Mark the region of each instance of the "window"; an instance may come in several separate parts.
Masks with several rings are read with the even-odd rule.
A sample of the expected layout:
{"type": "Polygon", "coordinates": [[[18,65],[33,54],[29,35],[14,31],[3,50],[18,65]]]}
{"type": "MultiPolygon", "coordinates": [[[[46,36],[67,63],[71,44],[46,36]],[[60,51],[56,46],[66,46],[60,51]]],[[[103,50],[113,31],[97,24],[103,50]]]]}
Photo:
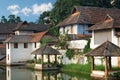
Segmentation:
{"type": "Polygon", "coordinates": [[[71,29],[71,33],[74,33],[74,26],[72,24],[71,29]]]}
{"type": "Polygon", "coordinates": [[[18,43],[14,43],[14,48],[18,48],[18,43]]]}
{"type": "Polygon", "coordinates": [[[24,43],[24,48],[28,48],[28,43],[24,43]]]}
{"type": "Polygon", "coordinates": [[[36,49],[36,42],[34,44],[36,49]]]}

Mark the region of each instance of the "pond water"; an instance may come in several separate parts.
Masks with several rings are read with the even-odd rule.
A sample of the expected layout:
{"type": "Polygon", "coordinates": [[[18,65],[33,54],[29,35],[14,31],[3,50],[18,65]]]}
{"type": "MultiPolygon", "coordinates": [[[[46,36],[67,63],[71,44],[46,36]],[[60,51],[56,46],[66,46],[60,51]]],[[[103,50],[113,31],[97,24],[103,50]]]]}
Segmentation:
{"type": "Polygon", "coordinates": [[[35,71],[28,69],[26,69],[22,67],[0,67],[0,80],[91,80],[90,76],[89,75],[77,74],[68,73],[64,73],[57,71],[42,71],[44,72],[39,71],[35,71]]]}

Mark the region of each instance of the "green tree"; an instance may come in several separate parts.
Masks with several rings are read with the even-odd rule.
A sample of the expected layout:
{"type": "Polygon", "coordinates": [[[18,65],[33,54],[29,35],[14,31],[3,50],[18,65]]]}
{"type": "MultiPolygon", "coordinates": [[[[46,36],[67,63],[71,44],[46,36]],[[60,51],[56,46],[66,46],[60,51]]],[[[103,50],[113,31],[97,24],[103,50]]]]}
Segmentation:
{"type": "Polygon", "coordinates": [[[8,21],[10,23],[15,23],[15,15],[9,15],[8,18],[9,18],[8,21]]]}
{"type": "Polygon", "coordinates": [[[83,52],[84,54],[90,51],[91,50],[90,45],[90,39],[87,39],[87,41],[88,41],[83,50],[83,52]]]}
{"type": "Polygon", "coordinates": [[[7,23],[7,20],[4,15],[3,17],[2,15],[1,19],[1,23],[7,23]]]}
{"type": "Polygon", "coordinates": [[[112,3],[113,7],[120,8],[120,0],[112,0],[113,2],[112,3]]]}
{"type": "Polygon", "coordinates": [[[79,1],[81,0],[56,0],[55,4],[53,5],[54,7],[51,12],[50,15],[52,21],[56,24],[66,18],[71,12],[72,7],[76,5],[79,5],[79,1]]]}
{"type": "Polygon", "coordinates": [[[57,27],[55,26],[51,26],[49,29],[50,34],[55,36],[58,37],[59,35],[59,31],[57,27]]]}
{"type": "Polygon", "coordinates": [[[48,11],[46,11],[41,14],[40,15],[38,21],[38,23],[45,24],[49,24],[50,22],[50,12],[48,11]]]}
{"type": "Polygon", "coordinates": [[[18,15],[15,19],[15,21],[16,23],[21,22],[23,21],[21,19],[18,15]]]}

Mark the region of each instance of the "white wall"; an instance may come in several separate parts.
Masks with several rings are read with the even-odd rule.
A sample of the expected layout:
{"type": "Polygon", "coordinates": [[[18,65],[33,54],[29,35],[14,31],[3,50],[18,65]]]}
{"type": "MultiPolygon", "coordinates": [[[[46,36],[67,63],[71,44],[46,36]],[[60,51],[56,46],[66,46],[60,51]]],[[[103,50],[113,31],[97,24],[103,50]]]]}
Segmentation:
{"type": "MultiPolygon", "coordinates": [[[[91,44],[90,44],[92,49],[93,49],[100,45],[106,41],[107,41],[107,40],[112,42],[112,38],[113,38],[112,34],[112,30],[102,30],[98,31],[92,31],[92,33],[91,44]]],[[[113,40],[113,42],[114,42],[114,41],[113,40]]]]}
{"type": "MultiPolygon", "coordinates": [[[[95,57],[95,61],[94,59],[96,65],[105,65],[105,62],[104,57],[102,57],[98,56],[100,57],[95,57]],[[102,61],[103,59],[103,63],[102,61]],[[101,60],[101,58],[102,58],[102,59],[101,60]]],[[[111,63],[113,67],[118,66],[118,57],[111,57],[111,63]]]]}
{"type": "Polygon", "coordinates": [[[34,33],[33,31],[15,31],[15,35],[30,35],[34,33]]]}
{"type": "Polygon", "coordinates": [[[86,64],[87,62],[87,57],[80,55],[74,55],[74,56],[71,60],[67,57],[65,53],[66,53],[66,50],[59,50],[60,54],[61,52],[62,59],[62,63],[65,64],[76,64],[77,63],[82,64],[86,64]]]}
{"type": "Polygon", "coordinates": [[[87,43],[87,40],[71,40],[73,41],[69,41],[68,44],[69,45],[68,48],[79,49],[83,49],[87,43]]]}
{"type": "Polygon", "coordinates": [[[14,43],[10,43],[9,46],[10,44],[9,50],[6,43],[6,53],[7,51],[6,55],[7,53],[6,63],[9,65],[14,63],[15,62],[25,61],[33,59],[34,57],[34,56],[30,54],[39,47],[40,47],[40,43],[37,43],[37,47],[35,49],[34,45],[36,44],[32,43],[28,43],[28,48],[24,48],[24,43],[18,43],[18,48],[14,48],[14,43]],[[8,53],[9,55],[9,61],[8,58],[8,53]]]}

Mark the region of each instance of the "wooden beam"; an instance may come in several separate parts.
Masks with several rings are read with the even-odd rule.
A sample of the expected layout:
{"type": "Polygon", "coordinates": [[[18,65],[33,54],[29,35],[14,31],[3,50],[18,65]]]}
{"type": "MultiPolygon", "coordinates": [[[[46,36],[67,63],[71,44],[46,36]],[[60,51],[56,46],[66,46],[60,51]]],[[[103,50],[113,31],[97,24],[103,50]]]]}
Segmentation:
{"type": "Polygon", "coordinates": [[[94,56],[92,56],[91,59],[91,71],[95,70],[94,69],[94,56]]]}
{"type": "Polygon", "coordinates": [[[105,56],[105,77],[109,76],[108,75],[108,65],[107,56],[105,56]]]}

